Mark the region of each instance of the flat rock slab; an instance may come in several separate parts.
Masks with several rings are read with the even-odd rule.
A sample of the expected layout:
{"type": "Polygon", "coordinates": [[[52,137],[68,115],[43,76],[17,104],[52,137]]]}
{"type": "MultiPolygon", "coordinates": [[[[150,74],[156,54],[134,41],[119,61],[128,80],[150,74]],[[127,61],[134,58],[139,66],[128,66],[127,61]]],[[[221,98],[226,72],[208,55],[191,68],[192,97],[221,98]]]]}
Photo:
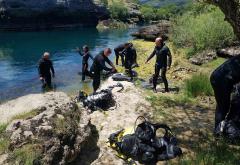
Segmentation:
{"type": "Polygon", "coordinates": [[[14,117],[17,115],[30,112],[30,111],[38,109],[42,107],[50,107],[54,105],[59,104],[59,106],[70,101],[70,99],[65,93],[61,92],[48,92],[50,93],[40,94],[32,94],[21,97],[18,98],[7,102],[0,105],[0,115],[1,121],[0,119],[0,124],[7,123],[14,117]]]}

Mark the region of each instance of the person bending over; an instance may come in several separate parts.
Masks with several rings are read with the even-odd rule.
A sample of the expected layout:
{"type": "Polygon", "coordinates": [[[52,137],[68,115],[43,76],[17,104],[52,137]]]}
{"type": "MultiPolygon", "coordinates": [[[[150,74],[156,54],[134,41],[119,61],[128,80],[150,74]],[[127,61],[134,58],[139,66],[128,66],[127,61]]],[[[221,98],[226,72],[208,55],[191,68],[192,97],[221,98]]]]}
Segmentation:
{"type": "Polygon", "coordinates": [[[38,68],[40,80],[41,80],[43,84],[42,86],[43,88],[47,87],[52,88],[52,83],[51,81],[52,77],[55,77],[55,73],[52,61],[48,58],[50,58],[50,54],[49,52],[45,52],[43,55],[42,59],[39,62],[38,68]]]}
{"type": "Polygon", "coordinates": [[[126,44],[121,44],[119,45],[115,48],[114,49],[115,54],[116,58],[116,65],[118,65],[119,57],[120,55],[121,58],[122,66],[124,66],[124,57],[122,53],[122,52],[125,48],[125,46],[124,45],[126,44]]]}
{"type": "Polygon", "coordinates": [[[110,71],[115,72],[116,70],[115,66],[113,64],[108,58],[108,56],[110,56],[112,52],[110,48],[107,48],[98,55],[94,58],[93,63],[90,70],[92,75],[93,81],[93,89],[95,93],[100,86],[101,78],[101,71],[105,70],[106,71],[110,71]],[[105,62],[109,64],[112,68],[108,68],[105,64],[105,62]]]}
{"type": "Polygon", "coordinates": [[[231,98],[231,94],[233,91],[234,86],[240,82],[240,55],[238,55],[228,60],[220,66],[212,73],[210,78],[211,84],[213,88],[217,105],[216,104],[215,119],[215,132],[220,122],[221,122],[226,119],[231,118],[231,115],[227,116],[230,110],[231,98]]]}
{"type": "Polygon", "coordinates": [[[84,45],[82,49],[83,51],[82,53],[79,48],[77,48],[77,52],[83,57],[82,62],[82,81],[85,81],[85,77],[87,76],[91,77],[91,76],[88,70],[88,65],[89,67],[88,62],[90,57],[93,61],[93,58],[89,51],[89,48],[86,44],[85,47],[84,45]]]}
{"type": "Polygon", "coordinates": [[[171,53],[169,49],[165,44],[162,38],[158,37],[160,38],[156,38],[155,43],[156,45],[153,52],[152,53],[147,59],[146,64],[156,55],[155,74],[154,72],[153,81],[153,90],[156,94],[157,90],[156,89],[157,85],[157,81],[161,70],[161,76],[165,86],[165,92],[169,92],[168,83],[166,76],[167,69],[170,69],[172,61],[172,57],[171,53]]]}

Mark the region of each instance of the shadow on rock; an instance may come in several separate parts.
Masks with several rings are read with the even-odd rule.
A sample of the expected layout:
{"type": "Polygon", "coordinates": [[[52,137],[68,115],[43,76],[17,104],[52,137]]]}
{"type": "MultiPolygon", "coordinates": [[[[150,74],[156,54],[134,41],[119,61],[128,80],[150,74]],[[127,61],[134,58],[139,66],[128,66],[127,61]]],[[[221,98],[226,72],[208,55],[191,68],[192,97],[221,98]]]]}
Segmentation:
{"type": "Polygon", "coordinates": [[[100,148],[97,145],[98,140],[99,138],[99,134],[96,128],[96,126],[91,124],[91,126],[90,124],[92,136],[90,136],[90,137],[84,146],[81,153],[80,154],[76,161],[70,164],[71,165],[89,165],[95,161],[98,157],[100,152],[100,148]]]}

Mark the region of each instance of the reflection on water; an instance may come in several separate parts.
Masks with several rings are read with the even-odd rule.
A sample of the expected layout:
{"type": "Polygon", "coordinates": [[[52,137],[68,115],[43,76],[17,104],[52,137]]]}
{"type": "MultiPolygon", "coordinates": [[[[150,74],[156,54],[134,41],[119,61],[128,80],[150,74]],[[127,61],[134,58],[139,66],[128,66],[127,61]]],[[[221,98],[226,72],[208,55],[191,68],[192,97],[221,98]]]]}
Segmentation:
{"type": "MultiPolygon", "coordinates": [[[[106,47],[114,47],[118,44],[131,39],[129,34],[133,29],[125,31],[117,31],[119,30],[111,31],[99,32],[95,29],[91,28],[83,28],[78,30],[66,31],[33,32],[1,32],[0,35],[0,101],[24,95],[30,93],[37,93],[41,92],[41,84],[38,78],[37,67],[37,63],[44,51],[49,51],[51,52],[56,72],[56,77],[52,82],[57,86],[57,90],[64,91],[70,93],[74,93],[79,89],[83,88],[89,91],[89,83],[81,83],[81,77],[77,74],[81,69],[81,57],[73,51],[77,46],[81,46],[85,44],[88,44],[94,57],[100,50],[106,47]]],[[[115,58],[113,54],[111,58],[115,58]]]]}

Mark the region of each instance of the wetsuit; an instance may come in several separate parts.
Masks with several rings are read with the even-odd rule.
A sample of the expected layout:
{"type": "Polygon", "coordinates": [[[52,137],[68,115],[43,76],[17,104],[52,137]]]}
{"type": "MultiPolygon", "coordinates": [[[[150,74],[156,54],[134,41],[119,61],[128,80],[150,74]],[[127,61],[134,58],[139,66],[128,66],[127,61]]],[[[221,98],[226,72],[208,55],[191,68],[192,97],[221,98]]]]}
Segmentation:
{"type": "Polygon", "coordinates": [[[167,92],[169,91],[167,77],[166,79],[167,66],[169,66],[170,68],[172,61],[172,56],[170,51],[168,47],[164,44],[160,47],[156,46],[154,50],[150,56],[148,57],[147,61],[148,61],[156,55],[155,73],[153,77],[153,85],[154,89],[156,89],[158,77],[161,70],[161,76],[165,86],[165,91],[167,92]]]}
{"type": "Polygon", "coordinates": [[[122,51],[125,49],[124,44],[122,44],[120,45],[115,48],[114,47],[114,51],[116,56],[116,65],[118,65],[119,56],[121,56],[121,61],[123,66],[124,64],[124,56],[122,55],[122,51]]]}
{"type": "Polygon", "coordinates": [[[99,88],[101,80],[100,75],[102,70],[110,71],[113,69],[106,67],[105,62],[106,62],[110,65],[112,65],[112,63],[104,54],[104,52],[102,52],[94,58],[93,63],[90,70],[92,75],[93,81],[93,87],[94,91],[97,91],[98,87],[99,88]]]}
{"type": "Polygon", "coordinates": [[[232,58],[228,60],[215,70],[212,74],[210,78],[211,83],[214,91],[216,102],[217,104],[215,114],[215,128],[217,128],[218,124],[225,119],[230,109],[231,98],[231,94],[235,85],[240,82],[240,55],[237,56],[232,58]]]}
{"type": "Polygon", "coordinates": [[[89,52],[85,53],[79,52],[79,54],[83,57],[82,62],[82,80],[83,82],[85,80],[85,76],[89,76],[90,77],[91,76],[88,70],[88,61],[90,57],[93,61],[93,58],[91,54],[89,52]]]}
{"type": "Polygon", "coordinates": [[[53,75],[54,78],[55,73],[52,61],[48,59],[49,60],[45,59],[41,59],[39,62],[38,71],[39,71],[39,75],[41,78],[42,76],[44,80],[43,81],[43,87],[46,87],[46,84],[50,89],[52,86],[51,79],[53,75]]]}
{"type": "Polygon", "coordinates": [[[124,63],[125,69],[129,71],[129,74],[131,78],[131,80],[133,79],[132,64],[133,66],[136,51],[135,50],[133,47],[130,47],[126,49],[123,51],[124,58],[125,56],[125,61],[124,63]]]}
{"type": "Polygon", "coordinates": [[[135,48],[133,47],[131,47],[133,52],[133,63],[137,64],[137,53],[135,48]]]}

